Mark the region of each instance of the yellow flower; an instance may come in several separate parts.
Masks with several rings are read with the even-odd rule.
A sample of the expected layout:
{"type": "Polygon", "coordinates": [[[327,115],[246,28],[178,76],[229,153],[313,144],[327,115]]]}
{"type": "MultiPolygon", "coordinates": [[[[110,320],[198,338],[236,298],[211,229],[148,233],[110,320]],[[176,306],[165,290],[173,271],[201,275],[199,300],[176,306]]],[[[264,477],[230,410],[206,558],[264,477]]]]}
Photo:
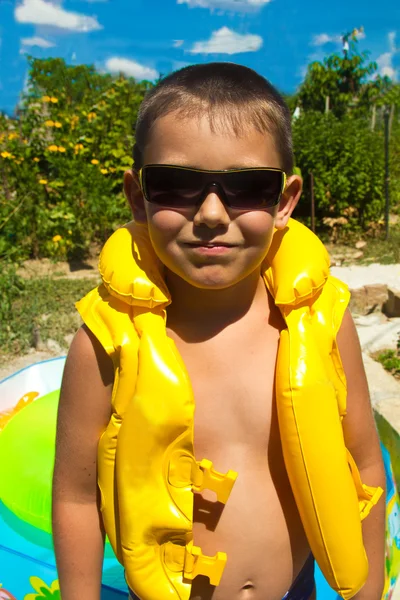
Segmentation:
{"type": "Polygon", "coordinates": [[[116,168],[113,167],[109,167],[109,171],[113,173],[116,172],[116,168]]]}
{"type": "Polygon", "coordinates": [[[39,184],[45,185],[49,182],[45,179],[40,179],[39,182],[39,184]]]}
{"type": "Polygon", "coordinates": [[[62,127],[62,123],[61,123],[57,121],[58,122],[54,122],[54,126],[57,128],[61,128],[62,127]]]}
{"type": "Polygon", "coordinates": [[[58,146],[57,146],[53,144],[49,146],[48,149],[51,152],[57,152],[58,150],[58,146]]]}
{"type": "Polygon", "coordinates": [[[58,151],[63,153],[67,151],[66,150],[65,147],[61,146],[59,146],[58,149],[58,151]]]}
{"type": "Polygon", "coordinates": [[[72,115],[71,122],[71,129],[74,129],[79,120],[79,116],[74,115],[73,117],[72,115]]]}
{"type": "Polygon", "coordinates": [[[51,97],[50,100],[52,103],[58,103],[58,99],[54,97],[51,97]]]}
{"type": "Polygon", "coordinates": [[[87,116],[89,122],[91,122],[93,120],[97,117],[96,113],[92,112],[89,112],[87,116]]]}
{"type": "Polygon", "coordinates": [[[53,242],[56,243],[57,243],[62,240],[62,236],[57,234],[58,235],[55,235],[52,239],[53,242]]]}
{"type": "Polygon", "coordinates": [[[98,163],[100,162],[96,159],[92,159],[91,162],[91,164],[96,165],[100,164],[98,163]]]}
{"type": "Polygon", "coordinates": [[[48,127],[52,127],[56,124],[51,120],[47,120],[46,122],[45,120],[45,125],[48,127]]]}
{"type": "Polygon", "coordinates": [[[100,169],[100,170],[102,174],[106,174],[108,173],[108,169],[104,168],[100,169]]]}
{"type": "Polygon", "coordinates": [[[74,153],[77,154],[82,150],[84,149],[84,148],[83,144],[79,143],[75,145],[74,149],[74,153]]]}
{"type": "Polygon", "coordinates": [[[37,157],[34,157],[33,160],[34,162],[38,162],[41,160],[37,157]]]}
{"type": "Polygon", "coordinates": [[[72,230],[68,230],[68,234],[71,235],[72,235],[72,230]]]}
{"type": "Polygon", "coordinates": [[[42,99],[43,102],[50,102],[51,100],[52,99],[48,96],[43,96],[42,99]]]}
{"type": "Polygon", "coordinates": [[[8,135],[8,139],[11,140],[18,138],[20,136],[17,133],[13,132],[12,132],[8,135]]]}
{"type": "Polygon", "coordinates": [[[3,151],[1,154],[2,158],[6,159],[7,158],[12,158],[12,154],[6,151],[3,151]]]}
{"type": "Polygon", "coordinates": [[[31,593],[24,596],[24,600],[36,600],[45,599],[49,600],[52,598],[55,600],[56,598],[60,598],[59,584],[58,580],[53,581],[49,587],[43,580],[39,578],[34,576],[29,578],[30,584],[35,591],[35,593],[31,593]]]}

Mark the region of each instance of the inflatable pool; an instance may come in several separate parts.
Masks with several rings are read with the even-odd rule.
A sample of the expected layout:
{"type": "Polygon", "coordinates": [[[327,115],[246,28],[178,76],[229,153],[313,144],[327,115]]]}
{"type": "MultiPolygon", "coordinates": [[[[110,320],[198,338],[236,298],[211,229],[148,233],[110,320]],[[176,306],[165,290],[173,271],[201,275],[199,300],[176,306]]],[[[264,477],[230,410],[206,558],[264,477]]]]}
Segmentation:
{"type": "MultiPolygon", "coordinates": [[[[60,600],[60,595],[51,536],[51,487],[57,410],[59,391],[65,358],[58,358],[35,364],[20,371],[0,382],[0,600],[60,600]]],[[[390,456],[383,439],[382,447],[387,479],[386,585],[384,599],[389,600],[400,571],[400,518],[399,499],[392,470],[390,456]]],[[[103,570],[102,600],[117,600],[128,596],[122,569],[107,542],[103,570]]],[[[329,587],[316,567],[317,600],[335,600],[339,598],[329,587]]]]}

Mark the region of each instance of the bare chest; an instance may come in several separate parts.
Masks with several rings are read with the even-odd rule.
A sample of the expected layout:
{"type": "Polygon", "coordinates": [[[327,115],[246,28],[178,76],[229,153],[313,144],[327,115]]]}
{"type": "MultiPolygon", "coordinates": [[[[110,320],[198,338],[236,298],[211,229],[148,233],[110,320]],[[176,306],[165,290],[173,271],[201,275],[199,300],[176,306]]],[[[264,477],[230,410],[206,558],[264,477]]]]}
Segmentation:
{"type": "MultiPolygon", "coordinates": [[[[241,452],[266,452],[270,435],[274,393],[275,368],[279,337],[279,331],[267,325],[252,338],[246,334],[223,334],[218,338],[198,344],[186,344],[178,339],[176,344],[186,366],[192,386],[196,405],[194,425],[195,456],[206,456],[212,460],[228,455],[227,449],[236,449],[241,452]]],[[[220,463],[219,468],[223,469],[224,465],[220,463]]]]}

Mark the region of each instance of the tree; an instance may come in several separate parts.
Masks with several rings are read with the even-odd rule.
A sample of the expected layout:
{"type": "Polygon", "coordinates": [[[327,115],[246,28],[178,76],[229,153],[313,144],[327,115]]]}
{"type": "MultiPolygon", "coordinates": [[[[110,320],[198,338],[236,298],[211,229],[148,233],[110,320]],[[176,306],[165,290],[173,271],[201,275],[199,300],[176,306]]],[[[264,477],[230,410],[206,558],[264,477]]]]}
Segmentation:
{"type": "Polygon", "coordinates": [[[311,110],[325,113],[328,97],[329,99],[329,109],[336,117],[341,117],[349,111],[355,110],[360,114],[369,110],[375,99],[391,86],[389,78],[373,77],[377,70],[377,63],[368,61],[368,52],[358,53],[357,39],[353,39],[347,50],[344,50],[343,56],[335,53],[327,57],[321,62],[313,62],[308,67],[305,79],[300,88],[297,95],[297,100],[304,111],[311,110]]]}

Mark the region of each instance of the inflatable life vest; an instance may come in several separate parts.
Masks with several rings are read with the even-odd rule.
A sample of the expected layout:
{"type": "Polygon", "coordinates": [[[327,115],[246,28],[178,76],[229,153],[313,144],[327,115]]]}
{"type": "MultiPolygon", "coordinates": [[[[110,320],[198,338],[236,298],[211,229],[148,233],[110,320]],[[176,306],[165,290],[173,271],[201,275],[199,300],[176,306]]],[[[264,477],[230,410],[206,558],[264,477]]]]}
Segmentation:
{"type": "MultiPolygon", "coordinates": [[[[99,265],[103,283],[76,304],[81,316],[113,360],[115,376],[112,398],[112,416],[98,447],[98,478],[105,529],[118,558],[125,568],[128,586],[142,600],[189,600],[192,580],[198,575],[208,575],[211,585],[218,585],[227,559],[222,547],[215,557],[206,557],[192,542],[193,494],[207,488],[215,491],[219,501],[226,503],[237,475],[231,471],[225,474],[216,472],[207,457],[195,457],[193,447],[193,422],[195,402],[187,371],[172,340],[167,336],[164,311],[170,300],[159,262],[151,245],[146,226],[132,222],[115,232],[107,242],[101,254],[99,265]]],[[[345,599],[351,598],[364,584],[369,571],[362,538],[361,521],[380,497],[382,490],[362,485],[355,463],[345,448],[341,423],[346,411],[346,383],[335,339],[349,299],[349,292],[343,284],[329,275],[329,258],[322,244],[309,230],[292,219],[286,229],[274,233],[272,245],[260,272],[288,327],[282,331],[277,360],[276,399],[285,465],[304,528],[312,551],[328,583],[345,599]]]]}

